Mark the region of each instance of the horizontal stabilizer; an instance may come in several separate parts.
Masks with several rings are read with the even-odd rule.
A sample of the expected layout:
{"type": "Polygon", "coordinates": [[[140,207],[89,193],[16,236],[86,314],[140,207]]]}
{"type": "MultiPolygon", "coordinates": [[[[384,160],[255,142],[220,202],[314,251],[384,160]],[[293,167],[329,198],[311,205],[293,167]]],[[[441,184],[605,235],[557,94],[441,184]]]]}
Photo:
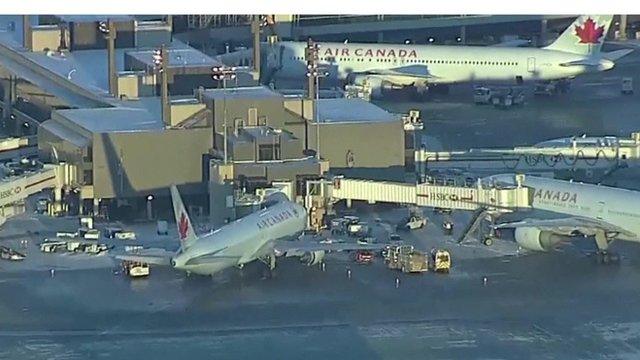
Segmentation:
{"type": "Polygon", "coordinates": [[[635,50],[632,49],[620,49],[622,50],[618,50],[605,53],[602,54],[602,57],[608,60],[615,61],[629,54],[635,50]]]}

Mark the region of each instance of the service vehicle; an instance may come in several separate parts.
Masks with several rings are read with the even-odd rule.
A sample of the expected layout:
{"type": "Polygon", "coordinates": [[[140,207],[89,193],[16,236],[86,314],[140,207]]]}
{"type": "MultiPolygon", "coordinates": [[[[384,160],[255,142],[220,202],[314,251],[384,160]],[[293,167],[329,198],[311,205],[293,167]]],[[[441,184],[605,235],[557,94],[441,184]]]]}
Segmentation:
{"type": "Polygon", "coordinates": [[[348,235],[353,236],[364,236],[368,234],[369,234],[370,230],[368,224],[363,222],[358,222],[360,223],[353,224],[349,224],[347,228],[347,231],[348,235]]]}
{"type": "Polygon", "coordinates": [[[360,250],[356,252],[355,257],[355,262],[359,264],[371,264],[373,261],[375,256],[373,252],[364,250],[360,250]]]}
{"type": "Polygon", "coordinates": [[[448,235],[446,236],[452,235],[454,226],[453,222],[452,222],[449,220],[445,220],[442,225],[444,235],[448,235]]]}
{"type": "Polygon", "coordinates": [[[26,255],[16,251],[8,247],[4,246],[0,246],[0,259],[12,261],[21,261],[25,259],[26,255]]]}
{"type": "Polygon", "coordinates": [[[451,266],[451,257],[449,252],[445,250],[438,250],[434,253],[432,261],[433,271],[443,273],[449,273],[451,266]]]}
{"type": "Polygon", "coordinates": [[[358,244],[361,245],[367,245],[376,243],[376,241],[375,237],[369,236],[365,236],[367,237],[360,237],[357,241],[358,244]]]}
{"type": "Polygon", "coordinates": [[[108,227],[104,229],[104,237],[111,239],[115,238],[117,234],[125,230],[122,229],[124,228],[118,227],[108,227]]]}
{"type": "Polygon", "coordinates": [[[168,235],[168,222],[163,220],[159,220],[161,221],[157,221],[157,234],[160,235],[168,235]]]}
{"type": "Polygon", "coordinates": [[[386,251],[385,262],[390,269],[400,270],[404,273],[411,273],[424,272],[428,271],[428,258],[424,253],[417,250],[412,245],[401,245],[397,246],[392,246],[386,251]]]}
{"type": "Polygon", "coordinates": [[[47,213],[50,202],[50,199],[46,197],[41,197],[37,199],[36,206],[36,213],[39,214],[43,214],[47,213]]]}
{"type": "Polygon", "coordinates": [[[79,232],[77,231],[73,232],[69,231],[60,231],[56,232],[56,237],[61,238],[76,238],[79,236],[79,232]]]}
{"type": "Polygon", "coordinates": [[[119,240],[136,240],[136,233],[132,231],[120,231],[115,234],[115,238],[119,240]]]}
{"type": "Polygon", "coordinates": [[[150,272],[149,264],[141,262],[123,261],[123,270],[129,277],[136,278],[148,276],[150,272]]]}
{"type": "Polygon", "coordinates": [[[399,225],[398,223],[398,229],[401,230],[414,230],[422,228],[427,225],[427,219],[419,215],[415,214],[404,219],[399,225]]]}
{"type": "Polygon", "coordinates": [[[85,239],[92,240],[98,240],[100,237],[100,231],[96,229],[90,229],[86,231],[83,236],[85,239]]]}

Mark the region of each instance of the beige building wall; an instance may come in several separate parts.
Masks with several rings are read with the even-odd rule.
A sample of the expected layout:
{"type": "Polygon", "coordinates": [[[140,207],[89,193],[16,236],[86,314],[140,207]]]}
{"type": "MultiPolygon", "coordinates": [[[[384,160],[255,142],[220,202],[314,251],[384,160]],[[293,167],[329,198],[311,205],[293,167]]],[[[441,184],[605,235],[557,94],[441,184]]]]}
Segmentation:
{"type": "MultiPolygon", "coordinates": [[[[350,167],[347,161],[349,150],[353,155],[353,167],[368,168],[382,168],[394,166],[404,166],[404,129],[401,121],[394,122],[346,123],[325,123],[320,125],[320,153],[322,158],[328,160],[331,168],[343,168],[350,167]]],[[[316,134],[317,128],[316,124],[309,124],[309,149],[317,150],[316,134]]]]}
{"type": "MultiPolygon", "coordinates": [[[[36,52],[45,51],[45,49],[54,51],[58,49],[60,45],[61,41],[61,31],[59,27],[55,25],[43,25],[41,26],[32,27],[32,51],[36,52]]],[[[66,43],[69,44],[69,39],[68,32],[66,32],[66,43]]]]}
{"type": "Polygon", "coordinates": [[[95,134],[93,140],[94,144],[93,153],[93,175],[95,197],[102,198],[141,196],[154,190],[165,189],[171,184],[201,183],[205,177],[203,175],[203,157],[208,154],[212,144],[212,129],[200,128],[198,129],[183,129],[149,132],[128,132],[95,134]]]}

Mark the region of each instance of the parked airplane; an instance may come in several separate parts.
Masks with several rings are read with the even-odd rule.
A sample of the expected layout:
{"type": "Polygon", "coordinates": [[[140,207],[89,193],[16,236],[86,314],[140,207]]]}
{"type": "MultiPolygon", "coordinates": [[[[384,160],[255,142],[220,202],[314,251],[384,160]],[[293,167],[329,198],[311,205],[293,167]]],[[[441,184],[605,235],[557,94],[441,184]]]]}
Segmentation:
{"type": "MultiPolygon", "coordinates": [[[[513,82],[557,80],[568,79],[585,73],[609,70],[615,66],[614,61],[630,53],[630,48],[604,53],[600,51],[612,19],[612,15],[588,15],[577,18],[551,45],[541,48],[469,46],[401,45],[355,43],[319,43],[318,57],[320,66],[331,75],[352,84],[370,86],[374,95],[380,95],[383,89],[415,86],[421,94],[431,85],[467,82],[513,82]]],[[[300,79],[305,77],[307,66],[305,55],[306,42],[280,42],[268,51],[264,70],[266,78],[300,79]]]]}
{"type": "MultiPolygon", "coordinates": [[[[526,219],[516,222],[499,223],[495,228],[515,228],[515,241],[523,248],[536,251],[547,251],[552,249],[568,236],[582,235],[594,236],[601,261],[607,262],[611,258],[607,248],[612,241],[618,239],[627,241],[640,242],[640,210],[637,205],[640,201],[640,192],[604,186],[530,176],[526,176],[520,185],[531,188],[532,209],[552,212],[567,216],[553,219],[526,219]]],[[[489,183],[516,186],[518,182],[515,175],[496,175],[483,179],[489,183]]]]}
{"type": "Polygon", "coordinates": [[[176,187],[171,185],[171,193],[180,243],[180,247],[175,254],[161,249],[151,249],[141,254],[124,254],[116,255],[116,259],[143,262],[159,265],[169,265],[178,270],[203,275],[212,275],[228,268],[235,267],[242,268],[245,264],[258,260],[263,262],[272,270],[276,267],[276,255],[299,256],[309,265],[320,263],[327,251],[345,251],[363,249],[377,249],[383,246],[374,244],[368,245],[351,244],[347,243],[323,244],[307,241],[291,241],[287,239],[296,239],[306,227],[307,215],[305,208],[291,201],[283,193],[276,193],[268,198],[266,208],[239,219],[212,232],[201,236],[197,236],[176,187]]]}

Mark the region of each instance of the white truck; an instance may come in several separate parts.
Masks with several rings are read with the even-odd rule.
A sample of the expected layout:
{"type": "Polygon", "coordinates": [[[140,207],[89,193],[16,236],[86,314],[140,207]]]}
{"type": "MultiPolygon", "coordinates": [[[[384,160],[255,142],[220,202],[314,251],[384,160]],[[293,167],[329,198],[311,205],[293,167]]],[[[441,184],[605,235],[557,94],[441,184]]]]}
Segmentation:
{"type": "Polygon", "coordinates": [[[115,234],[115,238],[119,240],[136,240],[136,233],[132,231],[120,231],[122,232],[118,232],[115,234]]]}
{"type": "Polygon", "coordinates": [[[408,217],[398,224],[398,230],[414,230],[422,228],[427,225],[427,219],[421,216],[416,214],[413,214],[408,217]]]}
{"type": "Polygon", "coordinates": [[[524,94],[522,90],[510,88],[506,89],[493,89],[486,87],[476,87],[474,91],[474,103],[478,105],[489,104],[502,108],[508,108],[514,105],[520,105],[524,104],[524,94]]]}

